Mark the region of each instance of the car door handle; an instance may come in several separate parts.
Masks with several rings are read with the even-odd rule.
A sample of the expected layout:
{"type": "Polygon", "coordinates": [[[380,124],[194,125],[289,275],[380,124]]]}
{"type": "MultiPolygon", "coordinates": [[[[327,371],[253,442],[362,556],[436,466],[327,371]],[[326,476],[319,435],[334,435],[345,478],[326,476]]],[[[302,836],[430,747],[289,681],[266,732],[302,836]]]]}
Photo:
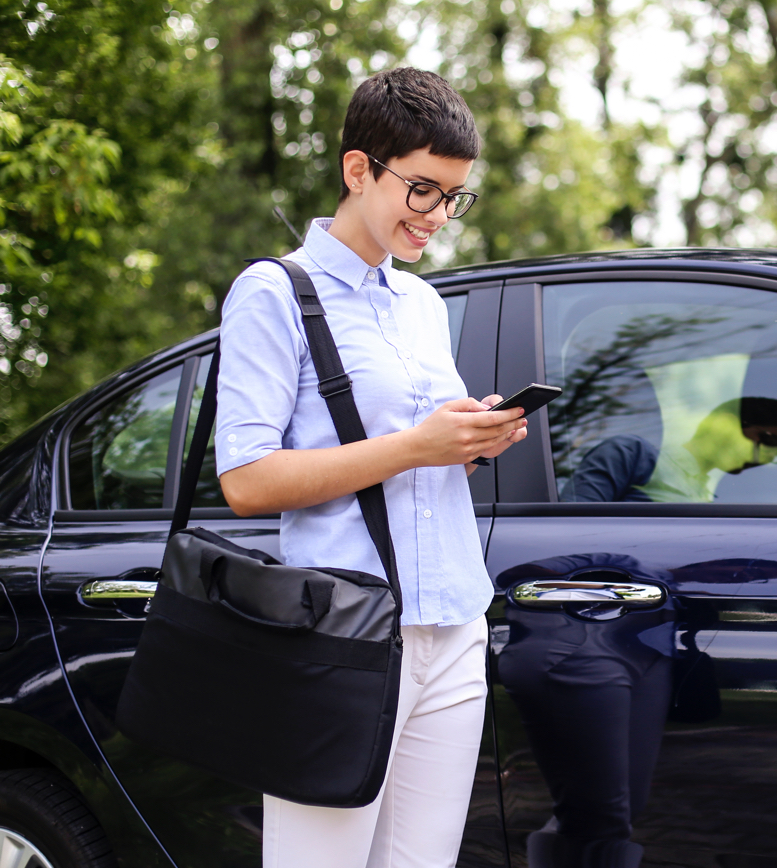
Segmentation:
{"type": "Polygon", "coordinates": [[[606,580],[588,581],[579,578],[530,580],[510,587],[507,592],[508,600],[519,607],[532,610],[561,611],[574,618],[589,621],[607,621],[622,617],[631,611],[656,608],[665,603],[667,592],[663,586],[631,581],[625,578],[617,581],[606,580]]]}
{"type": "Polygon", "coordinates": [[[158,582],[150,580],[159,571],[155,568],[143,568],[113,579],[96,580],[85,583],[79,589],[80,596],[84,602],[91,604],[106,602],[124,601],[136,599],[148,599],[154,596],[158,582]]]}
{"type": "Polygon", "coordinates": [[[508,594],[513,601],[522,605],[539,608],[558,608],[568,602],[584,602],[595,603],[610,602],[617,603],[627,608],[645,608],[659,606],[666,598],[666,591],[660,586],[633,582],[557,580],[542,579],[521,583],[509,589],[508,594]]]}

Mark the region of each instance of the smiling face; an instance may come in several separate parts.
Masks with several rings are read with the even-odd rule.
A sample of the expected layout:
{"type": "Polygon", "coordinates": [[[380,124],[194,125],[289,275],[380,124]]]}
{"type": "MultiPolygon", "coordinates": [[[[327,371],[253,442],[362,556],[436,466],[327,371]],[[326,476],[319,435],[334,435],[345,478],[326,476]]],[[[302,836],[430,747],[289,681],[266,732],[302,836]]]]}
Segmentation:
{"type": "Polygon", "coordinates": [[[378,265],[388,253],[402,261],[413,262],[418,260],[432,235],[448,222],[444,199],[429,213],[414,212],[407,204],[409,186],[402,180],[434,184],[447,193],[455,193],[464,188],[473,162],[431,155],[427,148],[413,151],[403,157],[391,159],[385,164],[400,177],[384,170],[377,181],[372,173],[369,161],[364,152],[350,151],[344,158],[344,178],[351,193],[340,208],[329,231],[371,265],[378,265]]]}

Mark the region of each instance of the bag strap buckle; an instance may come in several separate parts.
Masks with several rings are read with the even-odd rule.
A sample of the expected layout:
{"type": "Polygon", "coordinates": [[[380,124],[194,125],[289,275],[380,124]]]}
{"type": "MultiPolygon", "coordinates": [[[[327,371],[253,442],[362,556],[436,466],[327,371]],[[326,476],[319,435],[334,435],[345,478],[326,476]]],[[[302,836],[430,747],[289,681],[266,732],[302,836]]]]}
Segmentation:
{"type": "Polygon", "coordinates": [[[319,381],[318,390],[321,396],[326,399],[335,395],[351,391],[352,387],[352,380],[346,373],[323,379],[319,381]]]}

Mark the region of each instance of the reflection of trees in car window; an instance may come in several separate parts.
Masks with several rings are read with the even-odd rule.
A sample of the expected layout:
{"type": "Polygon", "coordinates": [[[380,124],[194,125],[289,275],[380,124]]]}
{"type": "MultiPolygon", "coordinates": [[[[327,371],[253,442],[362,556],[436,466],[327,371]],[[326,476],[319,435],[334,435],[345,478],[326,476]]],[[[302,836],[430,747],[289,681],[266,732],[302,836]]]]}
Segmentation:
{"type": "Polygon", "coordinates": [[[70,485],[72,506],[77,509],[106,509],[153,508],[162,506],[167,456],[173,417],[181,371],[180,367],[159,375],[140,388],[127,394],[98,410],[78,426],[71,439],[70,450],[70,485]]]}
{"type": "MultiPolygon", "coordinates": [[[[549,407],[553,455],[560,496],[565,500],[633,500],[710,501],[726,490],[726,499],[738,501],[736,490],[752,492],[756,475],[765,488],[758,500],[776,500],[777,492],[765,467],[775,456],[762,448],[757,459],[731,463],[722,451],[750,452],[758,445],[752,431],[743,433],[736,413],[724,414],[720,406],[743,397],[777,399],[777,331],[774,327],[777,304],[772,293],[729,287],[679,283],[637,282],[548,287],[544,291],[546,382],[564,387],[564,395],[549,407]],[[704,445],[718,450],[718,457],[706,456],[697,468],[695,455],[704,445]],[[747,483],[732,483],[729,476],[748,468],[747,483]],[[709,436],[713,430],[719,434],[733,418],[731,437],[709,436]],[[612,470],[617,469],[622,486],[611,482],[612,470]],[[585,486],[580,479],[581,466],[589,471],[585,486]]],[[[770,436],[769,419],[759,435],[770,436]]]]}
{"type": "MultiPolygon", "coordinates": [[[[564,376],[564,394],[549,406],[549,416],[552,435],[552,444],[557,477],[568,477],[581,449],[588,449],[601,438],[617,417],[628,416],[631,424],[639,424],[638,418],[654,411],[655,397],[646,373],[645,355],[660,353],[659,342],[689,336],[714,319],[679,320],[663,315],[635,317],[621,326],[607,345],[598,347],[589,345],[580,348],[575,355],[576,366],[564,376]]],[[[548,371],[546,375],[549,382],[557,383],[558,373],[548,371]]]]}
{"type": "Polygon", "coordinates": [[[103,460],[104,466],[122,472],[159,470],[164,473],[174,409],[174,399],[168,406],[157,412],[135,412],[136,418],[111,441],[103,460]]]}

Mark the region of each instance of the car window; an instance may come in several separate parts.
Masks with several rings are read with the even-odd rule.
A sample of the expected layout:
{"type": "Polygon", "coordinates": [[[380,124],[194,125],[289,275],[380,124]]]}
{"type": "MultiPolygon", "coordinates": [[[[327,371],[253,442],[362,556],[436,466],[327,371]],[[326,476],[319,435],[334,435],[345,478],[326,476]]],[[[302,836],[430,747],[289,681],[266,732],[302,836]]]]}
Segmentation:
{"type": "MultiPolygon", "coordinates": [[[[193,507],[226,507],[227,503],[222,493],[219,481],[216,472],[215,447],[215,426],[210,436],[198,482],[193,503],[193,507]]],[[[185,442],[185,456],[187,458],[197,419],[212,358],[212,354],[201,358],[197,375],[195,388],[190,409],[185,442]]]]}
{"type": "Polygon", "coordinates": [[[172,423],[182,368],[178,366],[159,375],[100,408],[79,424],[71,438],[69,452],[69,470],[71,503],[74,510],[162,508],[167,457],[172,423]]]}
{"type": "Polygon", "coordinates": [[[468,294],[460,294],[458,295],[449,295],[443,297],[448,310],[448,321],[450,333],[452,356],[457,360],[460,343],[465,313],[467,304],[468,294]]]}
{"type": "Polygon", "coordinates": [[[777,294],[760,290],[695,283],[636,281],[547,286],[543,291],[543,305],[546,382],[563,387],[564,395],[549,406],[552,452],[560,501],[615,501],[777,503],[777,294]]]}

